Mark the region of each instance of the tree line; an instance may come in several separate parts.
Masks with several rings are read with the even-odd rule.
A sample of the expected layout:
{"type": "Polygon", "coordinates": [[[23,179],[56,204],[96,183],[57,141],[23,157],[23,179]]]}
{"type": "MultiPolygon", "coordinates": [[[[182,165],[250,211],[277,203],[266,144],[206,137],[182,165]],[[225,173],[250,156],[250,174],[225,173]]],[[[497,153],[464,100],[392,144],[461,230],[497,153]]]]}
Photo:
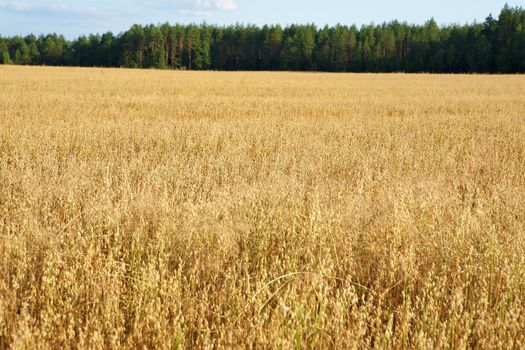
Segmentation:
{"type": "Polygon", "coordinates": [[[491,15],[482,23],[440,26],[432,19],[421,25],[408,24],[404,22],[394,21],[377,25],[352,26],[340,25],[319,28],[314,25],[265,26],[241,25],[224,26],[188,24],[134,25],[128,30],[117,35],[111,33],[83,36],[71,41],[58,34],[19,36],[0,38],[0,64],[70,66],[147,68],[203,70],[276,70],[354,72],[398,72],[487,73],[525,73],[525,10],[521,7],[510,7],[506,5],[495,19],[491,15]]]}

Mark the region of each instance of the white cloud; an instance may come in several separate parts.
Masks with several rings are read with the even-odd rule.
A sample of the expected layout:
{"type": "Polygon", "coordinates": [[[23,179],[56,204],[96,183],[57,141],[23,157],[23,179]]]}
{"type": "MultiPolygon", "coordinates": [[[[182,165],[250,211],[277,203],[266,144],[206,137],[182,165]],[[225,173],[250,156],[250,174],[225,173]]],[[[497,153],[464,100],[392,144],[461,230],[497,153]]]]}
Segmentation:
{"type": "Polygon", "coordinates": [[[70,18],[75,18],[77,19],[82,18],[105,17],[110,16],[110,13],[105,12],[93,7],[80,7],[65,5],[48,5],[38,6],[16,2],[8,3],[0,2],[0,12],[2,11],[24,15],[28,15],[58,19],[62,16],[66,16],[70,18]]]}
{"type": "Polygon", "coordinates": [[[235,0],[195,0],[195,2],[197,6],[201,6],[209,8],[213,8],[221,10],[235,10],[239,7],[238,6],[235,0]]]}
{"type": "Polygon", "coordinates": [[[208,18],[213,16],[213,12],[212,11],[192,10],[183,9],[178,11],[180,14],[187,15],[193,17],[199,17],[208,18]]]}
{"type": "Polygon", "coordinates": [[[2,3],[4,2],[0,3],[0,9],[6,10],[17,11],[23,11],[27,10],[31,8],[29,5],[21,3],[2,3]]]}
{"type": "Polygon", "coordinates": [[[236,0],[143,0],[145,5],[157,7],[165,9],[172,9],[176,10],[180,13],[207,17],[211,16],[214,11],[235,11],[238,7],[236,0]]]}

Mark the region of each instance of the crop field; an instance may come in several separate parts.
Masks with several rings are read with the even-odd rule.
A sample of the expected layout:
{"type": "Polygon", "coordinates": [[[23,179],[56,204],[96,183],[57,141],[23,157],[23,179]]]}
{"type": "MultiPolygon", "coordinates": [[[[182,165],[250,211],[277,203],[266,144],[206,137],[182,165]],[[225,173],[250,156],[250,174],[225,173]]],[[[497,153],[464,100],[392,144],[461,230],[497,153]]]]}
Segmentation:
{"type": "Polygon", "coordinates": [[[222,348],[342,349],[363,348],[450,348],[517,349],[525,347],[525,76],[205,72],[0,66],[0,349],[121,348],[181,349],[222,348]]]}

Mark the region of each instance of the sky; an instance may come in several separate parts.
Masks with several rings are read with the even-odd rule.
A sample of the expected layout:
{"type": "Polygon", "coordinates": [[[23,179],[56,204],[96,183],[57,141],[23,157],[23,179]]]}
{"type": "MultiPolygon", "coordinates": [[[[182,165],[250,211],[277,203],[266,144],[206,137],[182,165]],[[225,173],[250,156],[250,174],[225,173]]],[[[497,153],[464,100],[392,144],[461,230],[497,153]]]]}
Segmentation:
{"type": "Polygon", "coordinates": [[[381,23],[395,19],[412,23],[421,24],[433,17],[439,24],[482,22],[490,12],[496,17],[505,3],[514,6],[524,6],[524,0],[337,0],[138,0],[90,0],[80,1],[24,0],[10,1],[0,0],[0,35],[4,36],[51,33],[56,32],[72,39],[84,34],[110,32],[119,33],[126,30],[133,24],[169,23],[206,23],[223,25],[239,23],[260,25],[267,24],[315,23],[319,26],[341,24],[358,24],[381,23]]]}

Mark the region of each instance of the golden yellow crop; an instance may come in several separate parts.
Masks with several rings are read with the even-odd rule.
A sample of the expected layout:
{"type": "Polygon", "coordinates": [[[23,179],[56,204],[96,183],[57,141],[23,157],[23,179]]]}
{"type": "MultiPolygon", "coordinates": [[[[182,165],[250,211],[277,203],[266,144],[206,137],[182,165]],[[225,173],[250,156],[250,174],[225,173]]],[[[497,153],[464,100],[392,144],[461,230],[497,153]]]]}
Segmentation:
{"type": "Polygon", "coordinates": [[[184,72],[143,70],[6,67],[0,68],[0,349],[47,348],[337,348],[450,348],[515,349],[525,347],[525,76],[490,76],[184,72]]]}

